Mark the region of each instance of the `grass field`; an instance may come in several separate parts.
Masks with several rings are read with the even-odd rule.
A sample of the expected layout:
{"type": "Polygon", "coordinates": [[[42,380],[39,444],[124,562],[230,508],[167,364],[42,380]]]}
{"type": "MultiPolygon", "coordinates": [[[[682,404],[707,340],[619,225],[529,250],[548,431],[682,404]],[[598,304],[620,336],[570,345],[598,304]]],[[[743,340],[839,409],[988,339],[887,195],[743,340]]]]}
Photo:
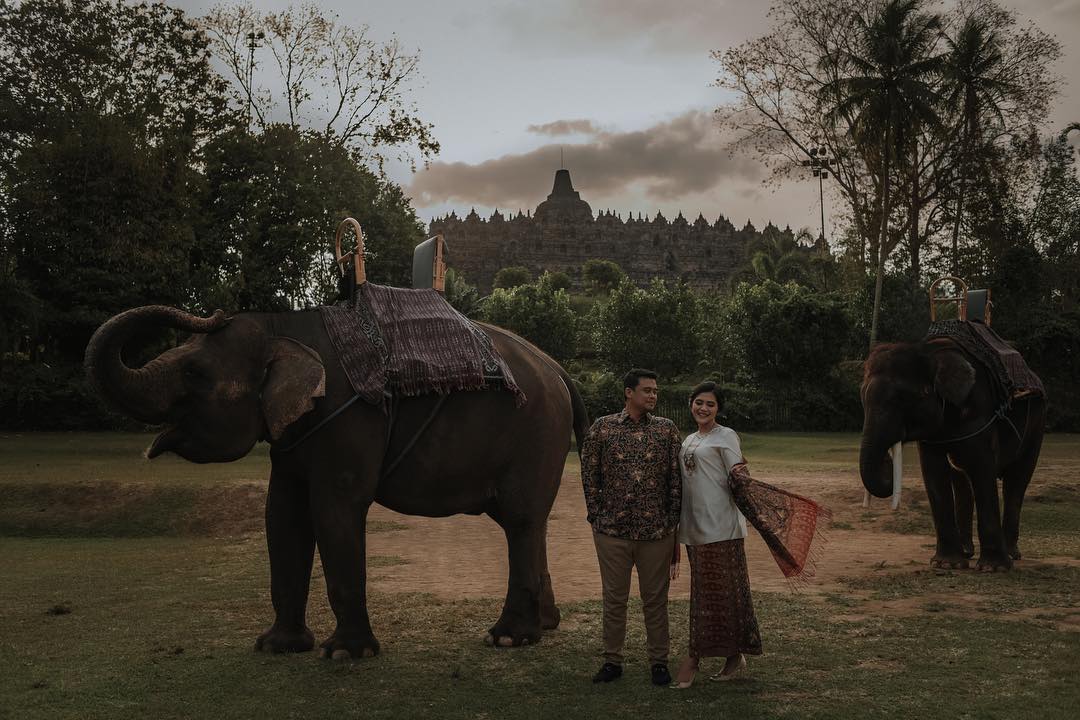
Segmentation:
{"type": "MultiPolygon", "coordinates": [[[[925,565],[895,573],[855,572],[836,587],[797,594],[755,592],[766,655],[751,662],[752,680],[720,684],[701,678],[689,692],[654,688],[648,685],[639,605],[631,607],[627,675],[612,686],[593,686],[588,678],[599,665],[600,609],[597,600],[562,604],[563,624],[536,646],[513,650],[489,650],[479,638],[497,615],[502,599],[454,600],[412,593],[373,593],[370,613],[384,653],[370,660],[334,664],[313,655],[265,656],[252,652],[253,639],[272,620],[260,514],[269,459],[263,450],[231,465],[196,466],[168,457],[149,463],[140,457],[146,435],[0,435],[0,718],[405,717],[462,718],[603,717],[964,718],[1073,717],[1080,700],[1080,625],[1076,621],[1080,590],[1080,442],[1076,436],[1050,436],[1024,515],[1024,534],[1046,539],[1036,559],[1006,575],[927,571],[925,565]]],[[[851,472],[858,438],[850,435],[746,435],[745,452],[765,474],[824,476],[851,472]]],[[[321,640],[334,627],[318,570],[312,588],[309,624],[321,640]]],[[[671,620],[673,649],[686,647],[687,603],[674,601],[671,620]]],[[[387,554],[370,559],[373,566],[392,566],[401,560],[387,554]]],[[[837,542],[856,535],[839,529],[837,542]]]]}

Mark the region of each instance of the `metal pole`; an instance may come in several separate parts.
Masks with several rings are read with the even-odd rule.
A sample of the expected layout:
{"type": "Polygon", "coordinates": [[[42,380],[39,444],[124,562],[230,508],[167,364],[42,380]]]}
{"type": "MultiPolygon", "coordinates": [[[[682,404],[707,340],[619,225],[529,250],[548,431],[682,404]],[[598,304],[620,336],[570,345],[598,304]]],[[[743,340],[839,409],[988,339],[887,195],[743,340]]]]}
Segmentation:
{"type": "Polygon", "coordinates": [[[823,193],[823,178],[819,173],[819,195],[821,210],[821,236],[822,246],[824,247],[825,238],[824,233],[824,227],[825,221],[824,216],[823,193]]]}

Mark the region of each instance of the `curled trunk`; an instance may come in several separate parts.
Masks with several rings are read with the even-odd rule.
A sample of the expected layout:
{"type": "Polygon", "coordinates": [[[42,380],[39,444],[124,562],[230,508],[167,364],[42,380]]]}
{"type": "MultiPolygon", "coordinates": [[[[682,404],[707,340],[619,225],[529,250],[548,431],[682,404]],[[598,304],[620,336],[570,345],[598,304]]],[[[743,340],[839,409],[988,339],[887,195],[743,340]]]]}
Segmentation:
{"type": "Polygon", "coordinates": [[[898,434],[895,438],[883,438],[880,433],[873,432],[864,428],[860,451],[860,473],[863,484],[866,490],[875,497],[884,498],[892,496],[894,488],[894,472],[893,463],[888,452],[891,446],[900,439],[898,434]]]}
{"type": "Polygon", "coordinates": [[[86,349],[84,364],[89,382],[98,394],[127,415],[141,422],[156,424],[166,420],[181,386],[179,378],[174,376],[178,370],[164,353],[137,370],[124,365],[121,354],[125,344],[136,332],[156,326],[161,326],[199,333],[212,332],[228,321],[220,310],[211,317],[203,319],[169,306],[145,306],[126,311],[108,320],[95,332],[86,349]]]}

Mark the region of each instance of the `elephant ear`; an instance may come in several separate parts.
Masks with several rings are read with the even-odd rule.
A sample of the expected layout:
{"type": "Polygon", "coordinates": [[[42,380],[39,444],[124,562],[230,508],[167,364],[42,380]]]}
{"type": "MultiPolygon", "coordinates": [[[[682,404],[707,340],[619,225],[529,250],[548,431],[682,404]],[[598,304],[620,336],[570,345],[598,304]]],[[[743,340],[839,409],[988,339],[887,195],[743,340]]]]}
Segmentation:
{"type": "Polygon", "coordinates": [[[934,386],[937,393],[947,401],[957,406],[962,405],[970,393],[974,385],[976,374],[974,368],[961,352],[953,350],[938,351],[935,362],[936,366],[934,381],[934,386]]]}
{"type": "Polygon", "coordinates": [[[286,337],[276,337],[271,340],[271,354],[263,387],[261,400],[263,413],[272,440],[277,440],[288,426],[314,408],[314,399],[325,396],[325,368],[318,353],[306,345],[286,337]]]}

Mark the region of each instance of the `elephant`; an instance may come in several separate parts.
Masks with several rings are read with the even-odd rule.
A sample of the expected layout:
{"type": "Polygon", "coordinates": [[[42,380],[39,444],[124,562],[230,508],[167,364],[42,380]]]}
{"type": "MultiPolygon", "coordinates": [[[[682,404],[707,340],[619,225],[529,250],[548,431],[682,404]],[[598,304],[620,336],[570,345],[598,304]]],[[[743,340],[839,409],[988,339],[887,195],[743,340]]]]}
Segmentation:
{"type": "Polygon", "coordinates": [[[1014,398],[1006,408],[1000,403],[990,371],[980,362],[973,360],[953,339],[935,338],[914,343],[881,344],[873,348],[865,363],[861,394],[864,410],[859,462],[861,479],[866,490],[876,497],[889,497],[893,488],[892,467],[887,451],[895,442],[917,441],[921,469],[936,532],[936,549],[930,565],[941,568],[967,568],[975,549],[972,540],[972,508],[977,507],[980,552],[976,567],[983,571],[1008,570],[1021,556],[1018,544],[1021,504],[1039,457],[1045,426],[1045,396],[1036,393],[1014,398]],[[1005,512],[1000,512],[997,483],[1001,477],[1005,512]]]}
{"type": "Polygon", "coordinates": [[[492,325],[483,326],[529,400],[518,409],[511,393],[493,389],[400,397],[392,422],[382,408],[362,401],[347,405],[353,392],[318,310],[197,317],[169,306],[134,307],[100,325],[86,348],[85,367],[90,385],[113,406],[140,422],[166,426],[145,453],[150,459],[169,451],[194,463],[229,462],[245,456],[259,440],[270,442],[271,468],[265,513],[274,621],[255,641],[257,651],[298,652],[314,649],[315,639],[305,620],[314,553],[318,549],[337,629],[320,645],[320,656],[341,659],[371,657],[381,649],[370,624],[366,595],[365,526],[370,505],[377,503],[401,513],[434,517],[486,513],[503,529],[508,546],[509,580],[502,613],[484,638],[493,646],[517,646],[540,641],[542,631],[557,627],[560,619],[547,567],[546,522],[558,490],[573,431],[580,445],[588,425],[585,406],[571,379],[556,362],[525,340],[492,325]],[[135,369],[120,357],[133,335],[163,326],[191,333],[190,338],[135,369]],[[387,475],[391,457],[397,465],[387,475]]]}

